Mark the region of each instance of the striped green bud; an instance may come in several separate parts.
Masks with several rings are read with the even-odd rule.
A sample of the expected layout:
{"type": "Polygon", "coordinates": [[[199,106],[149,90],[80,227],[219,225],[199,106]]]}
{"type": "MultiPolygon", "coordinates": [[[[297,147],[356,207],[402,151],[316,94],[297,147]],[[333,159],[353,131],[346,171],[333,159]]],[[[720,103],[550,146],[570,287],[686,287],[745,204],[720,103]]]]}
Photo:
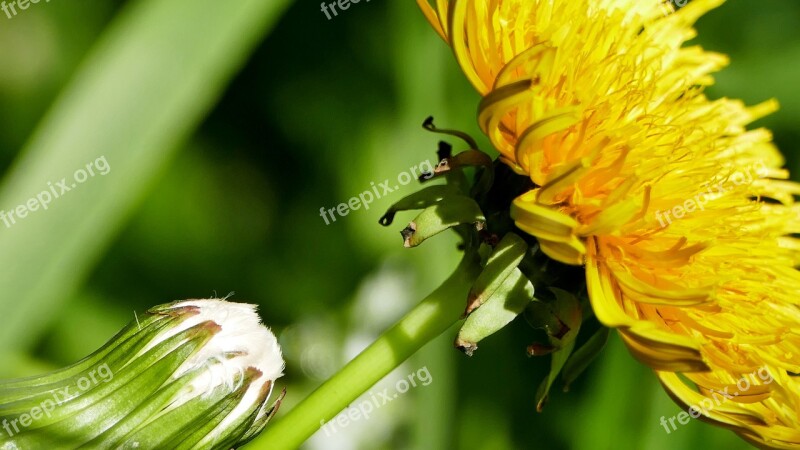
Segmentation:
{"type": "Polygon", "coordinates": [[[277,410],[283,395],[271,405],[266,404],[276,381],[282,374],[284,364],[280,348],[274,335],[261,323],[254,306],[218,300],[186,300],[152,308],[143,317],[138,317],[95,353],[72,366],[41,376],[0,382],[0,449],[75,448],[120,448],[230,449],[242,445],[260,432],[277,410]]]}

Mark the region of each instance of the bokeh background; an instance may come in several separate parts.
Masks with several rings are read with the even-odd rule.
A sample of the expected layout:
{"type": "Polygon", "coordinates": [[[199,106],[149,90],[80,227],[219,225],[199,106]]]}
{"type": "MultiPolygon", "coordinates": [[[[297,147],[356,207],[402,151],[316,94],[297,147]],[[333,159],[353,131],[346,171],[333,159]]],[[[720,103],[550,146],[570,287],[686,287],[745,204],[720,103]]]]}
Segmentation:
{"type": "MultiPolygon", "coordinates": [[[[8,210],[99,156],[105,156],[112,169],[8,229],[0,224],[0,366],[0,378],[34,374],[74,362],[100,346],[139,311],[176,299],[221,297],[233,292],[232,300],[258,303],[264,319],[280,337],[287,363],[285,412],[355,355],[444,278],[457,261],[455,236],[443,236],[412,250],[403,250],[398,232],[411,216],[401,215],[389,229],[377,225],[384,209],[416,188],[413,184],[327,225],[318,213],[321,207],[331,208],[427,159],[435,163],[436,137],[419,127],[425,116],[434,115],[438,125],[465,130],[479,137],[475,116],[478,98],[458,70],[453,58],[410,0],[364,0],[329,21],[315,2],[274,0],[260,23],[231,22],[227,35],[248,34],[248,39],[202,42],[215,36],[215,30],[195,30],[238,7],[220,3],[202,13],[189,0],[161,0],[160,18],[146,18],[155,29],[175,32],[198,52],[177,56],[167,33],[154,32],[141,48],[126,48],[120,41],[143,30],[125,27],[156,1],[56,1],[36,4],[10,20],[0,13],[0,168],[5,174],[0,189],[0,209],[8,210]],[[92,91],[91,76],[118,54],[127,58],[95,101],[73,115],[71,94],[92,91]],[[149,71],[151,87],[134,81],[138,70],[149,71]],[[170,95],[185,89],[186,102],[169,103],[170,95]],[[119,114],[109,114],[104,103],[123,103],[119,114]]],[[[534,333],[522,320],[486,340],[471,359],[452,349],[453,330],[430,344],[372,391],[379,392],[410,373],[426,367],[433,379],[330,436],[321,431],[305,445],[309,449],[598,449],[749,448],[732,433],[694,421],[667,435],[658,420],[679,413],[647,368],[634,361],[614,335],[603,354],[567,394],[556,385],[543,413],[535,413],[534,394],[548,367],[548,357],[529,359],[524,353],[534,333]]],[[[782,110],[758,123],[772,129],[794,175],[800,174],[800,3],[794,0],[732,0],[700,21],[698,42],[733,59],[708,94],[742,98],[750,104],[777,97],[782,110]]]]}

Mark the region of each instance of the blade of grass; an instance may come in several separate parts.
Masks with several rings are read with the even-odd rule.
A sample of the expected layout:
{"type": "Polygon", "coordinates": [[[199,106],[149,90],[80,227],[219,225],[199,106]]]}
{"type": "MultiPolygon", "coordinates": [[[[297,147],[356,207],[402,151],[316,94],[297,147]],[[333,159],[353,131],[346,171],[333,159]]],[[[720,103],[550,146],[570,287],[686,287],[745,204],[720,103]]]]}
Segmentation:
{"type": "Polygon", "coordinates": [[[0,353],[22,350],[28,346],[84,278],[157,176],[163,171],[181,144],[202,120],[230,80],[291,0],[240,0],[224,3],[214,0],[143,0],[130,3],[109,27],[37,129],[0,187],[0,209],[7,212],[0,219],[0,328],[0,353]],[[46,190],[53,199],[45,211],[41,206],[22,219],[16,208],[46,190]],[[74,172],[103,157],[111,169],[103,176],[102,162],[94,167],[95,176],[76,184],[74,172]],[[68,192],[55,199],[61,188],[56,186],[65,176],[68,192]]]}

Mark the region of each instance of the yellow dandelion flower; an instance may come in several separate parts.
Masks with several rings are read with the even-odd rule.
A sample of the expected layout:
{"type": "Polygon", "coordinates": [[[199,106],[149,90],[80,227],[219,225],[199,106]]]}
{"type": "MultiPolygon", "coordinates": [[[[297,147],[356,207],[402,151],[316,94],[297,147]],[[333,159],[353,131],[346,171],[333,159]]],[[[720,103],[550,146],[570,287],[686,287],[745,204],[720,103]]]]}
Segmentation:
{"type": "Polygon", "coordinates": [[[703,418],[730,428],[757,445],[796,449],[800,444],[800,275],[795,268],[800,260],[800,241],[790,236],[800,231],[800,206],[794,203],[800,187],[791,181],[767,129],[748,130],[747,125],[777,108],[773,100],[751,108],[731,99],[710,100],[702,90],[715,81],[711,74],[726,65],[727,57],[683,44],[695,36],[693,22],[723,0],[696,0],[678,11],[660,0],[437,0],[434,6],[426,0],[417,0],[424,14],[452,49],[464,73],[481,95],[478,123],[509,166],[531,179],[537,187],[514,200],[511,213],[519,229],[536,237],[543,251],[556,261],[585,267],[592,308],[602,324],[617,328],[633,355],[656,370],[664,386],[679,403],[690,405],[728,393],[703,418]],[[749,374],[748,389],[733,387],[749,374]]]}

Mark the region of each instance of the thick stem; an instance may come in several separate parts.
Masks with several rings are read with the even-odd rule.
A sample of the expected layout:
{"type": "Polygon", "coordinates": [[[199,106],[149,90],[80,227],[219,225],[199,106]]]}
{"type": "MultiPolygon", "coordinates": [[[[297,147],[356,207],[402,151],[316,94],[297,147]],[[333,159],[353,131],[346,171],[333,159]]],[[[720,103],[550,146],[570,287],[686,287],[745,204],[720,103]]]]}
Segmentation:
{"type": "Polygon", "coordinates": [[[319,387],[281,419],[268,425],[264,433],[251,444],[251,448],[272,450],[295,449],[327,422],[426,344],[458,321],[464,309],[468,290],[479,270],[479,265],[473,253],[467,252],[455,272],[438,288],[335,375],[319,387]]]}

